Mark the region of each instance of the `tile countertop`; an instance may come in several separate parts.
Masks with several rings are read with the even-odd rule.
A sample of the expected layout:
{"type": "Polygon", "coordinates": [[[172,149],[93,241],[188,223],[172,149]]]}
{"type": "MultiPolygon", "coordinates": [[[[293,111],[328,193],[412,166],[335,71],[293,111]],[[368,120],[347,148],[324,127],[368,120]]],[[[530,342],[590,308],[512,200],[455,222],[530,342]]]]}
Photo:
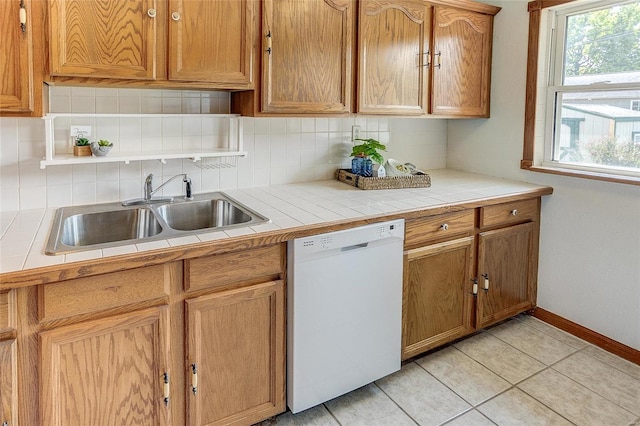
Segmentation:
{"type": "Polygon", "coordinates": [[[311,225],[336,224],[362,219],[372,219],[388,215],[449,206],[543,190],[550,195],[551,188],[522,182],[451,170],[430,170],[431,188],[376,190],[364,191],[334,180],[230,190],[222,190],[229,196],[269,218],[272,222],[251,227],[204,233],[176,238],[95,250],[90,250],[55,256],[44,255],[44,250],[56,208],[26,210],[0,213],[0,284],[2,284],[2,274],[70,263],[149,251],[261,233],[269,231],[304,229],[311,225]]]}

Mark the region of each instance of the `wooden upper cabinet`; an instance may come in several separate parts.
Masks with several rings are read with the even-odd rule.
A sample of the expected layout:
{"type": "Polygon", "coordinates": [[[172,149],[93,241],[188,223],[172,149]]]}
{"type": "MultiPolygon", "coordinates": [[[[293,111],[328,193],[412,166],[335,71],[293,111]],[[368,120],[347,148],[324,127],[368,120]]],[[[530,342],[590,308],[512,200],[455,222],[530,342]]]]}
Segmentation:
{"type": "Polygon", "coordinates": [[[161,0],[105,0],[97,1],[75,0],[50,0],[49,18],[50,72],[52,76],[72,76],[152,80],[156,78],[157,26],[161,18],[158,14],[156,3],[161,0]]]}
{"type": "Polygon", "coordinates": [[[41,366],[40,401],[41,417],[50,425],[162,425],[169,424],[169,408],[165,403],[165,373],[169,373],[168,366],[169,337],[168,308],[162,307],[100,320],[89,321],[40,332],[40,358],[41,366]]]}
{"type": "Polygon", "coordinates": [[[353,79],[353,52],[356,4],[354,0],[264,0],[263,7],[262,46],[262,112],[318,113],[327,112],[339,113],[351,111],[353,79]]]}
{"type": "Polygon", "coordinates": [[[40,30],[41,26],[39,10],[40,4],[29,0],[24,1],[22,5],[24,9],[21,13],[21,0],[1,0],[0,5],[0,115],[29,116],[38,116],[42,114],[42,54],[41,49],[43,35],[40,30]],[[25,27],[21,26],[20,16],[22,12],[26,19],[25,27]]]}
{"type": "Polygon", "coordinates": [[[361,0],[359,16],[359,35],[358,39],[359,55],[358,62],[359,66],[357,112],[368,113],[382,113],[412,115],[421,115],[427,113],[427,89],[429,32],[430,26],[429,8],[422,1],[392,0],[361,0]]]}
{"type": "Polygon", "coordinates": [[[480,13],[444,6],[434,6],[433,17],[432,68],[432,84],[431,113],[444,115],[489,117],[490,83],[493,15],[480,13]]]}
{"type": "Polygon", "coordinates": [[[257,29],[257,11],[259,4],[256,0],[213,1],[209,0],[169,0],[169,80],[209,82],[223,82],[250,86],[253,81],[254,40],[257,29]]]}

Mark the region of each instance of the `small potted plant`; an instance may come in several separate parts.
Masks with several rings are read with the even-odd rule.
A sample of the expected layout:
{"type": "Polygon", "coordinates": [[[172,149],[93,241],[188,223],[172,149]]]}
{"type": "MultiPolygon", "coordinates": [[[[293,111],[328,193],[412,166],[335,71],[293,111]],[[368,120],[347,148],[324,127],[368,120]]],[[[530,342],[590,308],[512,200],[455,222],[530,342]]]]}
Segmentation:
{"type": "Polygon", "coordinates": [[[76,138],[74,145],[73,152],[74,156],[92,156],[92,151],[88,139],[84,137],[80,136],[76,138]]]}
{"type": "Polygon", "coordinates": [[[90,145],[90,147],[93,154],[93,155],[98,156],[106,156],[109,152],[113,146],[113,143],[112,143],[107,140],[102,140],[102,139],[94,143],[93,141],[90,145]]]}
{"type": "Polygon", "coordinates": [[[352,161],[352,173],[364,176],[372,176],[373,172],[373,167],[372,162],[375,162],[381,166],[384,161],[384,157],[377,151],[380,150],[385,151],[387,147],[376,140],[371,138],[367,139],[361,139],[357,138],[355,140],[364,142],[361,144],[353,146],[351,154],[354,158],[352,161]]]}

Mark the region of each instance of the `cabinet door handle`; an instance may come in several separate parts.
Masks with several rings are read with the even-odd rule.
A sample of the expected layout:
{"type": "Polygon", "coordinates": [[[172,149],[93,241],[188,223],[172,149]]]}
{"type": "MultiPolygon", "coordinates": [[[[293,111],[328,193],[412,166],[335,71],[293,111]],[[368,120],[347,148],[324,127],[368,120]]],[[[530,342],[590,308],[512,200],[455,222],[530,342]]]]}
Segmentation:
{"type": "Polygon", "coordinates": [[[441,230],[446,231],[449,229],[449,226],[446,222],[444,225],[443,223],[440,227],[441,230]]]}
{"type": "Polygon", "coordinates": [[[487,273],[486,273],[481,276],[484,278],[484,284],[483,288],[485,291],[486,293],[489,289],[489,277],[487,273]]]}
{"type": "Polygon", "coordinates": [[[436,52],[438,53],[434,53],[434,56],[437,56],[437,62],[435,66],[434,64],[434,68],[436,68],[440,69],[441,67],[441,51],[436,52]]]}
{"type": "Polygon", "coordinates": [[[164,382],[163,393],[165,406],[168,406],[169,402],[170,395],[169,378],[169,373],[165,372],[163,375],[164,382]]]}
{"type": "Polygon", "coordinates": [[[418,57],[423,56],[423,61],[424,61],[421,66],[420,63],[416,66],[421,67],[429,67],[430,65],[430,55],[429,51],[428,51],[421,54],[420,53],[416,54],[418,57]]]}
{"type": "Polygon", "coordinates": [[[25,6],[24,1],[25,0],[21,0],[20,2],[19,19],[21,30],[24,34],[26,31],[27,15],[25,6]]]}
{"type": "Polygon", "coordinates": [[[173,12],[171,15],[172,20],[177,21],[179,21],[181,17],[180,13],[176,12],[173,12]]]}
{"type": "Polygon", "coordinates": [[[156,9],[151,8],[149,9],[148,9],[147,13],[149,17],[154,18],[156,17],[157,13],[156,9]]]}
{"type": "Polygon", "coordinates": [[[266,46],[267,44],[266,52],[269,54],[273,53],[272,52],[272,35],[270,30],[269,30],[265,37],[266,37],[266,46]]]}
{"type": "Polygon", "coordinates": [[[478,279],[476,278],[474,278],[470,280],[473,284],[472,286],[472,290],[471,294],[476,295],[478,294],[478,279]]]}
{"type": "Polygon", "coordinates": [[[198,382],[197,367],[195,363],[191,364],[192,374],[192,385],[191,383],[192,388],[192,392],[194,396],[195,396],[197,392],[198,382]]]}
{"type": "Polygon", "coordinates": [[[512,216],[516,216],[518,214],[518,210],[516,209],[514,209],[510,211],[510,213],[512,216]]]}

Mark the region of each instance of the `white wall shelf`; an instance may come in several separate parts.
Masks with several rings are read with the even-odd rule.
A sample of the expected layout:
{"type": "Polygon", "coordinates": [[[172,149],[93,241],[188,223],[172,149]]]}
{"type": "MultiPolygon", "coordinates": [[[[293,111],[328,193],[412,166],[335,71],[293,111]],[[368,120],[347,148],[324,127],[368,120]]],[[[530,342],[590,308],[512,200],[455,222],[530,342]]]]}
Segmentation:
{"type": "MultiPolygon", "coordinates": [[[[44,170],[46,166],[121,162],[128,164],[132,161],[157,160],[165,164],[167,160],[178,159],[189,159],[196,163],[208,158],[215,158],[219,159],[244,157],[248,154],[243,149],[243,137],[242,120],[240,115],[230,114],[90,114],[68,113],[51,113],[44,116],[46,145],[45,157],[40,163],[40,168],[44,170]],[[225,135],[199,135],[202,139],[198,149],[189,148],[167,149],[162,147],[162,142],[158,141],[159,149],[155,150],[143,149],[135,150],[127,150],[127,140],[120,140],[114,143],[118,147],[105,156],[75,156],[69,152],[68,141],[69,136],[68,129],[57,129],[55,123],[60,117],[81,122],[65,124],[86,124],[86,120],[139,118],[143,119],[162,118],[198,119],[209,118],[220,119],[228,121],[228,128],[225,135]]],[[[97,140],[103,138],[94,133],[90,139],[97,140]]]]}

